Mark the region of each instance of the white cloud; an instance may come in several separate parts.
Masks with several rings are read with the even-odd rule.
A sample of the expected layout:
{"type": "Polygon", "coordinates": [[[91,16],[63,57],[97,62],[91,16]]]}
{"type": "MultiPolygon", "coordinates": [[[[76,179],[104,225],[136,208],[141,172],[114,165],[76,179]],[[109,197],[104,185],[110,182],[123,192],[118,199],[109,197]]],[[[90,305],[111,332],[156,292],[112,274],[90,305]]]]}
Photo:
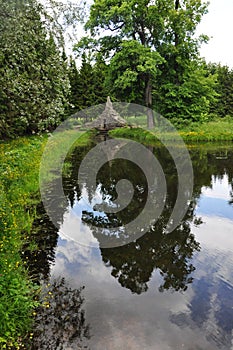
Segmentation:
{"type": "Polygon", "coordinates": [[[206,58],[207,62],[214,62],[219,63],[219,62],[223,65],[227,65],[233,69],[233,43],[232,45],[233,23],[232,19],[233,11],[233,0],[210,0],[209,13],[203,17],[202,21],[198,29],[198,33],[206,34],[211,37],[210,41],[207,45],[203,44],[201,50],[201,55],[206,58]]]}

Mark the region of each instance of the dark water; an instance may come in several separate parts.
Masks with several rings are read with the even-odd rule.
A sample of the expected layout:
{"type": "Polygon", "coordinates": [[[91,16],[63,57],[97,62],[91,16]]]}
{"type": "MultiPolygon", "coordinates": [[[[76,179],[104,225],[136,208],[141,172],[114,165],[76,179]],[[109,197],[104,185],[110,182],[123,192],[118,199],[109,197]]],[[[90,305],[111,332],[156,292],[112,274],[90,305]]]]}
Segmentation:
{"type": "MultiPolygon", "coordinates": [[[[97,176],[97,189],[87,187],[81,191],[78,185],[78,170],[80,162],[89,149],[85,147],[76,149],[67,158],[67,166],[63,179],[63,183],[67,204],[61,204],[57,217],[61,228],[56,234],[46,225],[41,229],[39,222],[35,224],[35,231],[41,246],[35,264],[30,256],[32,270],[45,278],[51,276],[50,289],[54,297],[48,312],[38,316],[37,322],[47,323],[35,344],[44,339],[44,344],[37,347],[43,349],[78,349],[86,347],[95,350],[137,349],[154,350],[164,350],[175,349],[196,350],[233,349],[233,147],[221,145],[215,146],[202,145],[189,148],[194,170],[194,186],[193,197],[188,210],[180,225],[170,234],[164,233],[164,228],[170,216],[176,200],[177,190],[177,177],[174,163],[166,150],[162,148],[150,147],[163,167],[167,184],[167,196],[165,208],[157,223],[144,235],[136,241],[121,247],[113,248],[99,248],[99,228],[127,223],[138,214],[146,201],[147,193],[146,179],[140,169],[132,163],[125,160],[117,160],[106,163],[97,176]],[[106,204],[116,197],[116,183],[123,178],[128,178],[134,186],[134,196],[127,209],[117,214],[108,214],[92,208],[104,196],[106,204]],[[53,279],[65,277],[65,280],[52,284],[53,279]],[[57,322],[52,318],[56,315],[57,322]]],[[[56,189],[56,181],[51,185],[54,193],[56,189]]]]}

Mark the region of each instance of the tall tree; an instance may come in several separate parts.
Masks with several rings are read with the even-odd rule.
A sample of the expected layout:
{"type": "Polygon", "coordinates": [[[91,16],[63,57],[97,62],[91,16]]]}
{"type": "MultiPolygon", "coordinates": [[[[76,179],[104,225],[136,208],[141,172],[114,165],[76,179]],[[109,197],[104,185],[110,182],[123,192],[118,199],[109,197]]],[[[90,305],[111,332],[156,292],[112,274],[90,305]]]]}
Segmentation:
{"type": "MultiPolygon", "coordinates": [[[[0,90],[0,137],[12,137],[16,134],[22,134],[28,132],[35,132],[55,127],[64,117],[68,102],[69,84],[66,62],[63,60],[61,50],[58,46],[58,41],[55,37],[55,27],[49,24],[49,15],[46,16],[43,6],[36,0],[25,0],[21,1],[13,0],[7,2],[0,0],[0,90]]],[[[50,17],[50,24],[57,20],[50,17]]]]}
{"type": "MultiPolygon", "coordinates": [[[[153,48],[154,44],[153,32],[161,29],[161,25],[159,22],[159,17],[156,11],[156,6],[150,4],[150,0],[134,0],[127,2],[123,0],[116,2],[115,0],[105,1],[96,0],[92,6],[89,20],[86,25],[86,28],[91,30],[93,36],[98,33],[99,29],[111,31],[111,35],[107,35],[98,40],[103,52],[106,56],[113,50],[115,57],[115,61],[111,68],[112,72],[115,66],[116,75],[118,80],[116,84],[116,89],[118,89],[121,78],[122,70],[128,71],[123,75],[127,80],[123,88],[132,85],[133,90],[138,89],[137,82],[142,79],[144,102],[148,108],[152,108],[152,80],[159,64],[162,60],[160,55],[156,52],[151,56],[148,65],[146,57],[149,53],[148,48],[153,48]],[[128,60],[124,60],[124,65],[123,69],[119,70],[119,63],[124,55],[130,49],[128,60]],[[136,54],[138,62],[141,57],[142,59],[138,65],[138,70],[134,70],[134,65],[131,59],[136,54]]],[[[152,113],[148,113],[148,125],[153,126],[154,124],[152,113]]]]}
{"type": "Polygon", "coordinates": [[[102,55],[100,54],[96,56],[96,60],[94,65],[93,68],[94,82],[95,100],[95,104],[101,104],[106,102],[107,97],[110,93],[110,90],[106,82],[106,78],[108,74],[108,67],[104,60],[102,55]]]}
{"type": "MultiPolygon", "coordinates": [[[[90,16],[85,28],[90,30],[92,37],[100,32],[100,30],[106,30],[106,35],[101,37],[98,41],[102,50],[106,55],[113,54],[113,63],[109,65],[111,74],[115,76],[115,88],[118,92],[121,87],[129,92],[128,96],[131,101],[134,97],[136,102],[141,99],[141,93],[137,94],[135,92],[140,89],[144,97],[144,104],[150,108],[154,105],[152,99],[152,90],[165,80],[165,84],[179,85],[183,83],[186,69],[192,59],[198,57],[198,46],[201,40],[208,40],[203,36],[194,40],[195,30],[202,17],[207,12],[207,5],[200,0],[159,0],[152,2],[149,0],[132,0],[128,2],[124,0],[95,0],[91,7],[90,16]]],[[[149,113],[148,118],[148,126],[153,126],[153,117],[149,113]]],[[[88,42],[85,37],[81,42],[85,46],[88,42]]],[[[96,42],[92,41],[96,47],[96,42]]]]}
{"type": "Polygon", "coordinates": [[[80,111],[81,110],[91,106],[96,103],[95,102],[95,94],[93,82],[94,78],[94,75],[93,68],[86,54],[82,54],[82,63],[79,72],[78,83],[76,87],[77,91],[77,98],[76,103],[80,111]]]}
{"type": "Polygon", "coordinates": [[[79,83],[79,73],[76,64],[75,60],[74,60],[71,55],[69,62],[68,70],[68,74],[70,83],[70,91],[69,100],[70,104],[69,113],[71,113],[71,114],[77,110],[79,108],[78,103],[79,92],[77,88],[79,83]]]}

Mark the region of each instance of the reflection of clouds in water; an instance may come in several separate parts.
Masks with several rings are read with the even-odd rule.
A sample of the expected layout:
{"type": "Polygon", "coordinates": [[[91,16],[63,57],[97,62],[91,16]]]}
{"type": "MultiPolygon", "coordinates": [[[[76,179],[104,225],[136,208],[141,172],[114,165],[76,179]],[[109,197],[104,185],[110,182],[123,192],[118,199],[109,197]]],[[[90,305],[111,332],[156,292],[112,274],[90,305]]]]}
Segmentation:
{"type": "Polygon", "coordinates": [[[74,242],[78,242],[83,245],[88,246],[90,245],[98,247],[99,245],[97,239],[93,236],[90,228],[82,223],[81,217],[71,211],[69,212],[64,214],[63,224],[61,225],[59,233],[60,237],[74,242]]]}
{"type": "MultiPolygon", "coordinates": [[[[231,349],[231,325],[233,317],[232,289],[233,277],[231,268],[233,264],[233,222],[225,218],[206,215],[202,216],[203,223],[200,227],[192,226],[192,231],[197,241],[201,243],[201,252],[195,253],[194,264],[197,268],[194,274],[194,282],[185,293],[158,292],[157,288],[161,283],[161,277],[158,270],[154,271],[147,293],[139,295],[133,295],[127,288],[122,288],[115,277],[111,276],[111,267],[104,266],[99,249],[88,247],[90,240],[93,244],[94,239],[88,226],[81,224],[81,219],[78,230],[84,238],[82,242],[87,246],[81,245],[71,240],[65,240],[58,246],[56,263],[52,271],[54,275],[66,275],[75,288],[85,284],[86,312],[87,320],[90,324],[92,337],[90,341],[90,346],[92,350],[144,349],[149,350],[203,349],[208,350],[231,349]]],[[[227,195],[226,176],[223,180],[225,191],[220,198],[218,191],[218,186],[214,185],[213,190],[203,191],[204,197],[221,199],[227,195]]],[[[73,209],[81,210],[68,215],[80,216],[82,207],[73,209]]],[[[63,225],[67,231],[72,230],[68,223],[70,218],[63,225]]],[[[200,205],[200,215],[204,210],[200,205]]]]}
{"type": "MultiPolygon", "coordinates": [[[[85,246],[77,243],[71,240],[67,240],[63,239],[61,245],[60,243],[58,247],[56,253],[56,264],[52,267],[52,272],[56,275],[62,274],[62,275],[71,277],[80,276],[84,281],[89,280],[90,283],[94,278],[100,283],[105,281],[109,275],[109,269],[103,264],[99,249],[93,248],[89,246],[85,246]]],[[[83,281],[82,284],[86,284],[83,281]]]]}
{"type": "Polygon", "coordinates": [[[233,208],[226,199],[209,197],[202,196],[199,201],[196,210],[196,214],[201,215],[205,215],[209,216],[226,218],[232,220],[233,220],[233,208]]]}
{"type": "Polygon", "coordinates": [[[217,254],[221,253],[225,255],[225,251],[230,251],[231,254],[233,254],[233,221],[221,217],[213,216],[202,216],[203,223],[200,227],[192,226],[192,232],[194,233],[197,240],[201,244],[201,248],[205,247],[209,252],[210,250],[212,255],[215,250],[217,254]]]}
{"type": "Polygon", "coordinates": [[[233,223],[229,220],[216,217],[210,217],[206,216],[202,218],[205,223],[199,228],[193,226],[192,230],[201,245],[201,252],[196,254],[194,263],[196,267],[194,274],[194,281],[192,285],[193,296],[188,304],[188,312],[180,312],[172,313],[170,320],[181,327],[189,327],[193,329],[202,330],[210,343],[215,345],[220,349],[232,349],[231,345],[233,341],[232,333],[233,329],[233,273],[232,269],[233,263],[233,223]]]}
{"type": "Polygon", "coordinates": [[[161,277],[157,271],[153,273],[148,292],[139,296],[131,294],[129,290],[121,287],[115,278],[111,276],[111,269],[104,265],[99,250],[81,246],[71,241],[65,241],[58,247],[56,264],[53,268],[53,274],[57,275],[61,274],[67,276],[68,280],[72,281],[73,287],[80,286],[80,283],[86,287],[84,291],[86,302],[86,309],[87,321],[91,326],[91,349],[96,350],[109,349],[113,350],[122,349],[170,350],[175,349],[189,349],[190,344],[194,344],[201,348],[214,350],[218,348],[213,347],[209,347],[208,343],[203,332],[199,329],[186,326],[181,328],[174,323],[169,321],[171,314],[181,313],[184,314],[190,312],[188,307],[193,297],[192,287],[186,294],[168,292],[160,293],[157,290],[161,277]]]}
{"type": "Polygon", "coordinates": [[[85,187],[82,190],[82,194],[80,200],[76,201],[72,208],[69,208],[63,217],[63,222],[60,228],[59,234],[61,238],[74,241],[86,246],[99,247],[99,243],[97,239],[93,236],[91,228],[86,224],[82,220],[83,212],[87,212],[92,213],[95,218],[95,216],[104,218],[107,215],[103,212],[97,211],[93,209],[96,204],[102,204],[103,202],[112,207],[113,205],[111,201],[109,196],[105,196],[103,201],[103,195],[101,191],[101,187],[102,186],[98,185],[93,197],[90,202],[87,191],[85,187]]]}
{"type": "Polygon", "coordinates": [[[232,325],[233,315],[233,287],[227,280],[226,276],[223,275],[223,271],[220,271],[221,264],[227,264],[229,269],[232,265],[232,257],[221,262],[221,256],[216,260],[216,256],[208,255],[207,253],[205,258],[197,263],[197,271],[196,277],[192,286],[193,293],[193,297],[187,305],[189,309],[188,312],[180,312],[172,313],[170,318],[172,322],[176,324],[182,328],[187,327],[203,332],[203,333],[211,346],[227,350],[231,349],[231,345],[233,340],[232,333],[233,323],[232,325]],[[206,266],[212,266],[207,271],[206,266]],[[219,271],[215,272],[219,267],[219,271]]]}
{"type": "Polygon", "coordinates": [[[230,191],[232,190],[231,184],[230,186],[228,176],[229,175],[225,174],[222,179],[218,177],[212,176],[211,182],[212,184],[212,188],[203,186],[205,187],[202,188],[202,195],[206,197],[219,198],[226,199],[224,200],[229,200],[231,199],[230,195],[230,191]]]}
{"type": "Polygon", "coordinates": [[[196,212],[198,215],[215,216],[226,218],[233,220],[233,207],[229,203],[230,198],[231,200],[231,195],[232,187],[229,183],[228,175],[226,173],[222,178],[213,176],[211,181],[212,185],[212,188],[208,187],[202,187],[202,193],[199,200],[197,205],[196,212]]]}

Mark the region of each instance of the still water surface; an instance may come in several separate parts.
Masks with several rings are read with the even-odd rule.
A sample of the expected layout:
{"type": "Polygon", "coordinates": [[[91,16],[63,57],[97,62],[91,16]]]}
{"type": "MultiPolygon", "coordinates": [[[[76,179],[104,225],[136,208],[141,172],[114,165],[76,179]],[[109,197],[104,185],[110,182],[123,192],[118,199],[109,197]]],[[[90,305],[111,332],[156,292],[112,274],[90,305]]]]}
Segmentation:
{"type": "MultiPolygon", "coordinates": [[[[53,252],[50,267],[51,278],[65,277],[71,288],[76,289],[85,286],[82,295],[85,300],[83,305],[85,322],[89,325],[90,337],[86,343],[91,350],[142,350],[166,350],[175,349],[196,350],[233,349],[233,152],[233,148],[222,145],[216,146],[201,145],[189,148],[194,170],[194,186],[193,197],[186,215],[176,230],[169,234],[162,233],[176,201],[177,187],[177,178],[174,163],[165,149],[149,147],[160,162],[165,173],[168,191],[165,209],[156,224],[151,230],[135,242],[116,248],[99,248],[99,230],[93,229],[91,225],[101,226],[118,222],[125,223],[138,213],[146,201],[147,191],[144,175],[132,163],[122,160],[117,160],[105,164],[97,176],[97,189],[85,188],[80,191],[78,184],[78,167],[83,157],[88,151],[87,147],[77,148],[67,158],[67,165],[63,180],[64,190],[67,200],[67,206],[63,205],[58,216],[60,227],[57,245],[53,252]],[[126,177],[131,181],[135,190],[132,202],[126,210],[117,214],[106,214],[94,207],[104,196],[106,204],[116,197],[115,185],[120,179],[126,177]]],[[[65,349],[80,349],[72,338],[65,349]]]]}

